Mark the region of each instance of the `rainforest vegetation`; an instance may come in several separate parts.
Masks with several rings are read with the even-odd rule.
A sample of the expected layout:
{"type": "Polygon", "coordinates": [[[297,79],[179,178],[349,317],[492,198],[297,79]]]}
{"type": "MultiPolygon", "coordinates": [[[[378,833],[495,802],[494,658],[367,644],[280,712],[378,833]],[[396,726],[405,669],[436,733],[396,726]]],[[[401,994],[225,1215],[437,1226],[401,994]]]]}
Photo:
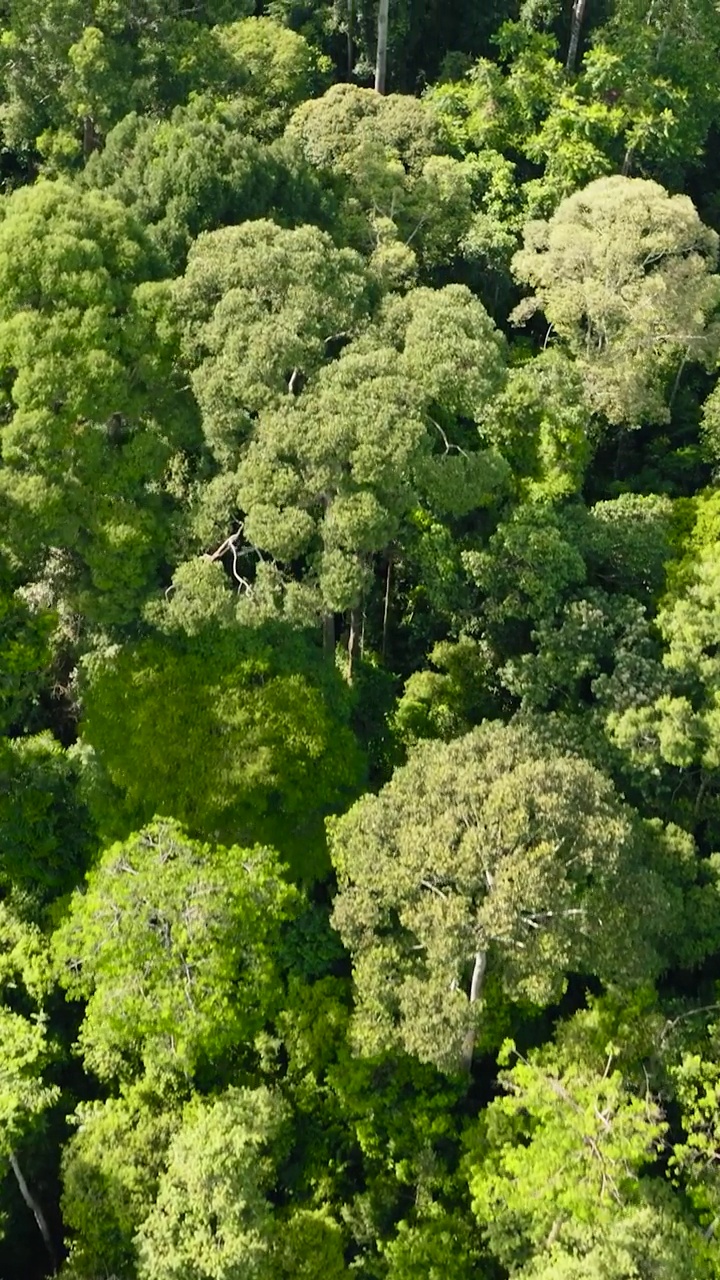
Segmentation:
{"type": "Polygon", "coordinates": [[[3,1280],[592,1280],[720,1280],[720,5],[710,0],[0,0],[0,1275],[3,1280]]]}

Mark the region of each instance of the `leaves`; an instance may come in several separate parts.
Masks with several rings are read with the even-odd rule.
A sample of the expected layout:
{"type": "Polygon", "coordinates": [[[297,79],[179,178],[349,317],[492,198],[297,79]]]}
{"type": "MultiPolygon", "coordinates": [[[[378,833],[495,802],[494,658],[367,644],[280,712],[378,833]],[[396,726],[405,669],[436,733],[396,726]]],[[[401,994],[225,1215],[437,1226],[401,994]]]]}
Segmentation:
{"type": "MultiPolygon", "coordinates": [[[[615,176],[599,180],[564,200],[549,222],[530,223],[525,231],[525,247],[514,257],[513,268],[518,279],[535,287],[532,309],[539,308],[582,367],[592,407],[613,422],[634,426],[649,418],[662,421],[666,414],[666,389],[670,375],[691,361],[712,359],[718,342],[709,321],[718,299],[718,279],[711,274],[717,259],[717,235],[702,224],[688,197],[670,196],[657,183],[615,176]]],[[[529,311],[522,303],[517,319],[525,319],[529,311]]]]}
{"type": "Polygon", "coordinates": [[[529,730],[490,722],[454,743],[423,743],[377,797],[366,796],[330,827],[331,852],[340,883],[333,920],[353,958],[356,996],[355,1038],[366,1054],[394,1045],[450,1071],[459,1067],[466,1037],[479,1022],[484,969],[496,972],[509,997],[544,1005],[559,997],[570,969],[628,982],[663,967],[651,931],[662,921],[671,935],[676,905],[672,889],[648,865],[634,814],[620,801],[610,782],[580,758],[545,752],[529,730]],[[625,907],[639,893],[654,902],[650,932],[639,928],[625,907]]]}
{"type": "Polygon", "coordinates": [[[176,822],[159,820],[122,844],[111,845],[88,878],[87,892],[74,894],[67,919],[55,935],[55,953],[60,979],[71,994],[88,1000],[79,1041],[87,1066],[103,1079],[131,1079],[142,1070],[155,1081],[176,1075],[190,1079],[205,1063],[220,1062],[232,1049],[248,1051],[279,995],[274,960],[282,921],[292,912],[297,897],[281,877],[275,856],[268,850],[213,847],[189,840],[176,822]]]}

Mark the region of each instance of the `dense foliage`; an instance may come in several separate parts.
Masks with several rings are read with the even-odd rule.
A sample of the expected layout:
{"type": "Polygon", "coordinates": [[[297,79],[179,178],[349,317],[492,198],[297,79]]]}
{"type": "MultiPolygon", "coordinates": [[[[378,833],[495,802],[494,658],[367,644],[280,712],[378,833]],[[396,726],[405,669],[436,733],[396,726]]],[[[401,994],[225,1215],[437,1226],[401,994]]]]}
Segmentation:
{"type": "Polygon", "coordinates": [[[0,1277],[101,1280],[720,1280],[720,10],[716,0],[183,0],[0,0],[0,1277]]]}

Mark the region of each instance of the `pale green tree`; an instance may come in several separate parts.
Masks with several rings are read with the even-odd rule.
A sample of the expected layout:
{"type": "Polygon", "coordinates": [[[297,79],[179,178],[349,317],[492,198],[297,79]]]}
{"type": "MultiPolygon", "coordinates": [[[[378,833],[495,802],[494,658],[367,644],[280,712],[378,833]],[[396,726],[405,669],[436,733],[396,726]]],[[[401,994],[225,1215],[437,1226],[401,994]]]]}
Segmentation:
{"type": "Polygon", "coordinates": [[[465,236],[470,235],[485,181],[475,162],[441,154],[448,149],[434,112],[425,103],[407,96],[392,94],[385,97],[366,89],[344,84],[333,86],[323,97],[301,104],[286,130],[286,138],[298,141],[308,161],[342,179],[345,197],[338,225],[351,242],[368,254],[378,270],[384,250],[391,246],[398,265],[404,259],[406,273],[411,274],[415,265],[429,272],[463,256],[465,236]]]}
{"type": "Polygon", "coordinates": [[[123,1280],[136,1274],[137,1260],[134,1236],[155,1202],[159,1178],[165,1167],[169,1142],[182,1123],[182,1095],[160,1094],[143,1080],[123,1087],[118,1096],[79,1105],[69,1119],[73,1130],[63,1149],[61,1170],[62,1184],[61,1204],[68,1256],[63,1274],[70,1280],[92,1280],[105,1269],[123,1280]]]}
{"type": "Polygon", "coordinates": [[[632,427],[644,421],[667,421],[673,388],[687,363],[713,361],[719,339],[712,318],[720,296],[720,278],[713,274],[717,261],[717,234],[702,223],[689,197],[669,194],[655,182],[616,176],[600,179],[564,200],[548,221],[530,223],[525,230],[525,244],[512,261],[515,275],[536,291],[516,308],[515,319],[523,321],[540,309],[546,317],[550,329],[574,357],[584,377],[590,406],[610,421],[632,427]]]}
{"type": "Polygon", "coordinates": [[[259,1280],[272,1276],[271,1246],[272,1211],[267,1192],[272,1189],[276,1176],[272,1150],[281,1142],[288,1115],[280,1097],[265,1089],[233,1089],[216,1099],[191,1103],[182,1126],[171,1142],[166,1170],[160,1179],[156,1201],[138,1234],[139,1274],[143,1280],[259,1280]]]}
{"type": "Polygon", "coordinates": [[[682,893],[673,880],[673,856],[663,858],[663,831],[645,832],[606,778],[581,758],[552,751],[527,727],[490,722],[451,743],[423,742],[377,796],[367,795],[331,827],[331,853],[340,884],[332,918],[353,958],[356,998],[355,1041],[364,1053],[395,1045],[451,1072],[471,1063],[476,1031],[482,1026],[485,979],[493,974],[510,997],[544,1005],[560,994],[570,969],[627,982],[663,971],[675,937],[682,935],[682,893]],[[648,905],[641,922],[631,904],[641,899],[648,905]]]}
{"type": "Polygon", "coordinates": [[[171,1141],[166,1171],[162,1174],[155,1203],[137,1234],[140,1280],[274,1280],[278,1277],[309,1280],[321,1275],[331,1280],[341,1280],[350,1274],[344,1266],[342,1230],[327,1210],[295,1207],[290,1212],[275,1209],[271,1198],[278,1184],[278,1168],[290,1145],[290,1110],[280,1095],[265,1087],[231,1089],[215,1098],[190,1103],[181,1128],[171,1141]]]}

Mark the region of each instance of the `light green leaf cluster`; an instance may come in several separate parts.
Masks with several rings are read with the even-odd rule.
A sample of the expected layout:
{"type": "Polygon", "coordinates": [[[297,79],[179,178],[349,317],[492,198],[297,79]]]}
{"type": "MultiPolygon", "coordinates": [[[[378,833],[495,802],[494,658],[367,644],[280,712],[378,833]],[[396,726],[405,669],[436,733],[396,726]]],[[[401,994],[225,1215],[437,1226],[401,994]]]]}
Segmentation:
{"type": "Polygon", "coordinates": [[[144,1071],[150,1080],[190,1079],[203,1064],[218,1062],[230,1051],[251,1051],[253,1039],[280,998],[275,955],[282,921],[294,910],[297,895],[281,878],[275,855],[268,850],[213,847],[189,840],[176,822],[159,820],[124,843],[112,845],[89,875],[86,891],[74,894],[68,916],[54,936],[57,975],[71,995],[88,1001],[79,1042],[87,1066],[103,1079],[130,1079],[144,1071]]]}
{"type": "Polygon", "coordinates": [[[591,407],[612,422],[637,427],[642,421],[665,421],[670,378],[689,361],[712,362],[717,350],[718,335],[710,320],[720,297],[720,278],[713,274],[717,261],[717,233],[703,225],[690,199],[684,196],[671,196],[656,183],[617,176],[600,179],[564,200],[548,221],[530,223],[525,231],[525,243],[512,262],[517,279],[534,287],[535,294],[515,310],[520,321],[539,308],[581,368],[591,407]]]}

